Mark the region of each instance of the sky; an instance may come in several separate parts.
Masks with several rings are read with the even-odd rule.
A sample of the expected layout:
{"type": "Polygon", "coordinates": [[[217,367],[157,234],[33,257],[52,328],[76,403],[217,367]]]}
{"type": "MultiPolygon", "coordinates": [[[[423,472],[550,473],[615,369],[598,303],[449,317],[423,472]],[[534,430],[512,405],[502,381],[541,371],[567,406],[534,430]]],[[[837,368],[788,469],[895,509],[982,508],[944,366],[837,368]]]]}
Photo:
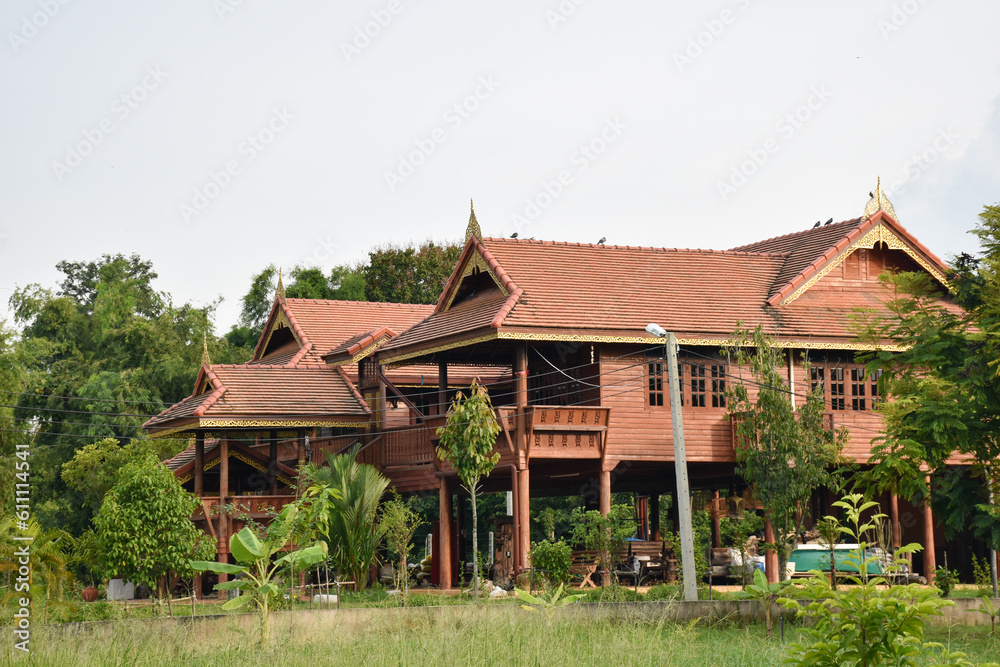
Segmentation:
{"type": "Polygon", "coordinates": [[[971,230],[984,205],[1000,203],[1000,49],[995,46],[1000,4],[991,0],[702,1],[510,0],[505,2],[380,0],[339,1],[196,0],[182,3],[94,0],[6,0],[0,7],[0,76],[4,98],[0,111],[0,318],[14,289],[33,283],[56,287],[59,260],[93,260],[107,253],[140,254],[159,272],[156,288],[170,293],[175,303],[218,304],[216,323],[219,334],[235,323],[252,275],[268,265],[332,267],[362,261],[374,245],[463,240],[472,199],[484,234],[576,242],[723,249],[860,215],[879,177],[902,225],[942,259],[978,248],[971,230]]]}

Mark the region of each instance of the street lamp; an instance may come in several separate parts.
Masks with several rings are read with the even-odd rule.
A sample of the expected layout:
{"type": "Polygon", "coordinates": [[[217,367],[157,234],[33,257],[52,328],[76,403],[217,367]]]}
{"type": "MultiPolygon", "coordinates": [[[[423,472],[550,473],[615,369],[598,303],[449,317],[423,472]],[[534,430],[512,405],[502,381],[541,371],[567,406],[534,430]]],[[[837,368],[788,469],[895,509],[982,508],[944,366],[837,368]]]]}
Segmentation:
{"type": "Polygon", "coordinates": [[[685,601],[694,601],[698,600],[693,537],[692,518],[684,435],[677,353],[677,340],[673,333],[668,332],[657,324],[649,323],[645,330],[654,336],[664,339],[669,378],[671,414],[675,455],[676,497],[680,527],[682,569],[685,601]]]}

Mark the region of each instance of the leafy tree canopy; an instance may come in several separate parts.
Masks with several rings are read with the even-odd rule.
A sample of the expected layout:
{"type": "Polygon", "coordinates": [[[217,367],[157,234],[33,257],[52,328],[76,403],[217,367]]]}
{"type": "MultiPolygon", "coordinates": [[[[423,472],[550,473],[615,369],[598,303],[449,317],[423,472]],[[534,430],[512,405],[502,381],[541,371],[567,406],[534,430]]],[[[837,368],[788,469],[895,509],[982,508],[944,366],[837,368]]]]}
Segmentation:
{"type": "Polygon", "coordinates": [[[1000,365],[1000,205],[986,206],[974,231],[982,246],[978,256],[963,254],[955,258],[953,272],[948,276],[950,295],[925,272],[885,273],[879,278],[893,291],[887,305],[893,317],[881,319],[869,317],[861,320],[861,340],[876,343],[892,339],[903,348],[899,353],[880,350],[863,356],[870,374],[880,374],[880,390],[891,399],[881,405],[885,429],[871,450],[874,467],[864,480],[879,490],[892,490],[918,502],[927,494],[925,469],[933,470],[939,487],[931,499],[951,530],[971,525],[978,537],[1000,548],[1000,510],[997,505],[1000,472],[1000,383],[997,376],[1000,365]],[[968,455],[973,461],[975,476],[961,475],[945,468],[946,461],[956,452],[968,455]],[[992,501],[985,480],[990,480],[994,492],[992,501]]]}

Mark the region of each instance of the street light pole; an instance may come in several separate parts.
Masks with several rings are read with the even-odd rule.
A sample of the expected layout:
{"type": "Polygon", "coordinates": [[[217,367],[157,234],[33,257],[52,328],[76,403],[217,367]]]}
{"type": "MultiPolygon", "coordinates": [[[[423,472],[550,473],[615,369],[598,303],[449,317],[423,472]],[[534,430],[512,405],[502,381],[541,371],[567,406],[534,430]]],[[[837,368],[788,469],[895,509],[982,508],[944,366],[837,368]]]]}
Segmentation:
{"type": "Polygon", "coordinates": [[[685,601],[694,601],[698,600],[693,535],[692,516],[682,414],[680,379],[678,367],[677,340],[674,334],[667,332],[654,323],[646,326],[646,331],[656,336],[664,338],[669,385],[675,461],[676,487],[676,499],[678,510],[684,596],[685,601]]]}

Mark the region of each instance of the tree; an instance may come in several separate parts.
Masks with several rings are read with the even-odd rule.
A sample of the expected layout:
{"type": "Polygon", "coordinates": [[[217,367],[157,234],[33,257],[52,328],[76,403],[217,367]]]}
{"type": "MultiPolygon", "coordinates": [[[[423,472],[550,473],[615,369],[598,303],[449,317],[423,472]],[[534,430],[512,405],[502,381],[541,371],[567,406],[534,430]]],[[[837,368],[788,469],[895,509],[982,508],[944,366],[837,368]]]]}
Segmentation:
{"type": "MultiPolygon", "coordinates": [[[[738,329],[733,338],[743,344],[726,348],[725,352],[738,366],[748,368],[757,394],[752,397],[746,383],[730,382],[729,418],[735,422],[739,445],[736,449],[738,463],[736,470],[754,489],[754,495],[763,505],[776,535],[779,579],[784,579],[785,567],[793,545],[804,521],[805,513],[802,509],[815,489],[831,482],[831,468],[837,461],[847,437],[844,428],[832,433],[825,428],[823,420],[824,401],[818,390],[809,394],[804,402],[793,409],[789,397],[790,390],[779,370],[784,362],[783,352],[758,326],[752,333],[738,329]]],[[[806,364],[805,377],[809,377],[809,370],[806,364]]]]}
{"type": "Polygon", "coordinates": [[[634,508],[625,504],[613,504],[606,516],[597,510],[585,510],[581,507],[574,508],[571,515],[572,527],[570,537],[572,542],[597,552],[597,560],[602,573],[602,580],[609,575],[612,582],[617,583],[615,572],[616,557],[624,552],[625,540],[635,533],[635,523],[634,508]]]}
{"type": "Polygon", "coordinates": [[[412,539],[417,528],[424,523],[423,519],[413,508],[411,503],[402,500],[398,495],[394,495],[391,499],[383,503],[380,521],[380,526],[390,550],[398,556],[398,567],[396,571],[396,587],[400,594],[405,605],[409,579],[407,562],[411,548],[412,539]]]}
{"type": "Polygon", "coordinates": [[[376,562],[384,528],[378,520],[379,503],[390,482],[373,466],[356,462],[358,446],[347,454],[337,455],[326,453],[327,467],[309,467],[306,474],[311,483],[304,496],[310,519],[329,546],[330,556],[340,573],[352,576],[359,591],[367,584],[369,570],[376,562]]]}
{"type": "Polygon", "coordinates": [[[260,647],[266,649],[270,636],[269,612],[271,601],[280,594],[281,589],[276,582],[284,567],[300,569],[306,568],[323,560],[327,554],[326,544],[320,543],[287,553],[272,563],[272,558],[289,543],[296,520],[298,509],[293,503],[284,507],[281,512],[269,525],[266,537],[262,542],[250,528],[246,527],[230,538],[230,550],[238,564],[221,563],[213,561],[191,560],[188,566],[195,571],[210,571],[241,576],[240,578],[217,584],[215,590],[238,590],[243,594],[225,603],[222,608],[227,611],[241,608],[251,604],[258,609],[260,624],[260,647]]]}
{"type": "Polygon", "coordinates": [[[985,207],[973,232],[982,246],[977,258],[964,253],[955,258],[953,272],[947,276],[951,290],[947,293],[925,272],[884,273],[879,279],[893,291],[886,303],[891,317],[868,317],[862,323],[861,340],[881,346],[879,350],[861,357],[870,376],[878,375],[880,390],[888,399],[880,409],[884,418],[883,432],[872,448],[870,462],[874,466],[863,480],[875,490],[893,490],[918,503],[930,492],[925,481],[928,468],[941,488],[932,497],[936,508],[945,518],[950,533],[970,525],[976,536],[1000,550],[1000,485],[1000,384],[997,380],[997,368],[1000,363],[1000,204],[985,207]],[[956,453],[968,455],[973,460],[973,476],[956,474],[946,469],[946,461],[956,453]],[[888,340],[897,344],[898,351],[885,350],[881,343],[888,340]]]}
{"type": "Polygon", "coordinates": [[[107,492],[114,486],[119,474],[130,462],[141,459],[148,454],[153,454],[159,461],[167,456],[171,448],[171,444],[147,439],[133,439],[123,447],[116,438],[107,438],[94,443],[87,444],[76,451],[73,458],[62,466],[62,479],[68,487],[82,494],[85,500],[96,512],[100,507],[107,492]]]}
{"type": "Polygon", "coordinates": [[[480,491],[480,481],[491,473],[501,455],[493,450],[500,429],[487,391],[474,380],[467,397],[459,391],[448,410],[446,424],[436,431],[440,437],[437,453],[441,460],[450,462],[471,498],[473,529],[473,595],[478,598],[479,578],[477,497],[480,491]]]}
{"type": "Polygon", "coordinates": [[[211,538],[196,527],[190,518],[200,501],[182,488],[175,476],[152,455],[147,455],[126,465],[115,484],[107,494],[94,522],[109,574],[159,589],[158,583],[168,585],[171,574],[190,574],[189,560],[205,560],[214,554],[215,546],[211,538]]]}
{"type": "Polygon", "coordinates": [[[370,301],[386,301],[390,302],[432,304],[437,302],[445,283],[451,274],[462,250],[462,245],[437,245],[431,240],[420,246],[388,246],[377,248],[369,252],[368,262],[364,269],[366,298],[370,301]]]}

